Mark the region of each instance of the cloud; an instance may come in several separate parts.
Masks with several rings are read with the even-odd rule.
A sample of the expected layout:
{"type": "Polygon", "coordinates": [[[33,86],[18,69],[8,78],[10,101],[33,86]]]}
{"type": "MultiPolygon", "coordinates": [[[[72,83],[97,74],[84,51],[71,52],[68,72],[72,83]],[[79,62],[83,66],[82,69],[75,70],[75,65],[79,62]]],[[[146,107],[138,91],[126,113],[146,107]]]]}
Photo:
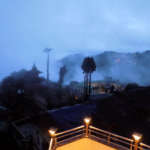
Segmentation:
{"type": "MultiPolygon", "coordinates": [[[[93,50],[102,51],[106,50],[129,51],[141,51],[147,49],[149,49],[150,45],[149,41],[150,35],[149,24],[150,26],[150,15],[149,11],[150,1],[148,0],[91,0],[43,0],[3,0],[0,6],[0,15],[1,21],[0,34],[1,32],[0,41],[0,45],[1,57],[5,57],[5,60],[12,60],[11,63],[7,62],[6,67],[14,69],[9,69],[3,74],[7,74],[15,69],[21,68],[21,66],[30,68],[29,67],[35,60],[42,70],[44,70],[44,56],[42,56],[42,50],[46,47],[51,47],[55,49],[55,58],[57,59],[65,56],[75,50],[78,52],[92,52],[93,50]],[[13,54],[10,59],[10,53],[13,54]]],[[[2,63],[0,63],[0,68],[2,68],[2,63]]]]}

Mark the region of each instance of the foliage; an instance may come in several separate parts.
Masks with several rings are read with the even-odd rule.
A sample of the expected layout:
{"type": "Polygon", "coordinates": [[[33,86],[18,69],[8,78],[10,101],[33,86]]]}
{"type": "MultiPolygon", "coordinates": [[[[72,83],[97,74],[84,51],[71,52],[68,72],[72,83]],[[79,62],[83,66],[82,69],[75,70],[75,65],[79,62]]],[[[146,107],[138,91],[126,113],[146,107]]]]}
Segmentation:
{"type": "Polygon", "coordinates": [[[81,67],[84,73],[91,73],[96,70],[96,65],[94,60],[93,57],[86,57],[83,62],[81,67]]]}
{"type": "Polygon", "coordinates": [[[91,91],[91,74],[94,73],[92,72],[96,70],[96,65],[94,60],[93,57],[86,57],[83,61],[82,65],[81,66],[82,69],[84,74],[85,74],[84,77],[84,90],[85,100],[89,95],[90,97],[91,91]]]}
{"type": "Polygon", "coordinates": [[[75,98],[74,92],[71,87],[72,86],[65,87],[67,86],[62,86],[63,81],[65,73],[67,71],[65,66],[63,66],[60,70],[60,79],[58,83],[50,82],[39,76],[41,72],[37,69],[35,65],[34,65],[31,70],[21,70],[17,72],[12,73],[11,75],[3,79],[3,80],[0,87],[0,103],[9,109],[12,113],[13,119],[16,119],[40,113],[42,111],[46,111],[46,110],[64,106],[67,105],[71,105],[76,103],[79,101],[75,101],[74,96],[75,98]],[[60,85],[61,83],[61,87],[60,89],[60,85]]]}
{"type": "Polygon", "coordinates": [[[65,65],[61,67],[59,73],[59,81],[58,81],[60,86],[62,86],[62,83],[63,85],[65,75],[67,72],[66,66],[65,65]]]}

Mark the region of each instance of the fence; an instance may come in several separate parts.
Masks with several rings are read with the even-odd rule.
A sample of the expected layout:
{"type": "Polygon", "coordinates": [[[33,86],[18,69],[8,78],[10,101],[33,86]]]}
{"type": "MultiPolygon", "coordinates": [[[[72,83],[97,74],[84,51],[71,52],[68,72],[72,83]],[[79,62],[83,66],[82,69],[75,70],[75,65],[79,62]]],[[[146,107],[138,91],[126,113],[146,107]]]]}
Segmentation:
{"type": "Polygon", "coordinates": [[[56,148],[63,145],[71,142],[78,139],[85,137],[95,140],[99,142],[107,145],[111,147],[117,148],[119,150],[150,150],[150,146],[143,143],[140,143],[140,136],[138,141],[135,139],[131,139],[121,136],[115,134],[89,125],[89,121],[84,123],[86,124],[63,132],[57,133],[54,132],[56,131],[50,130],[49,132],[51,136],[49,150],[56,150],[56,148]]]}

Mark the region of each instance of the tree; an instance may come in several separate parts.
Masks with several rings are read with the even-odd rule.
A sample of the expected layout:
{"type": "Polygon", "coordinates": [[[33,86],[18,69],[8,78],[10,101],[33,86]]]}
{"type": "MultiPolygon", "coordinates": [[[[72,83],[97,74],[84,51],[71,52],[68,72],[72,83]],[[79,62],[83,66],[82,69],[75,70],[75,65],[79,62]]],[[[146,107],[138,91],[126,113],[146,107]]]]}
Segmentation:
{"type": "Polygon", "coordinates": [[[90,96],[91,92],[91,75],[96,69],[96,64],[93,57],[86,57],[83,61],[81,68],[82,68],[84,75],[84,92],[85,96],[90,96]]]}
{"type": "Polygon", "coordinates": [[[24,69],[17,72],[14,72],[10,75],[2,80],[1,85],[1,92],[4,98],[5,98],[3,101],[4,106],[5,106],[15,114],[14,116],[18,114],[18,116],[23,116],[27,115],[32,114],[32,112],[36,114],[39,111],[43,110],[45,102],[43,91],[44,91],[45,87],[42,83],[45,80],[38,75],[41,73],[34,64],[32,68],[32,69],[28,71],[29,70],[24,70],[24,69]]]}
{"type": "Polygon", "coordinates": [[[66,66],[65,65],[61,67],[59,73],[59,81],[58,82],[60,86],[61,87],[64,81],[64,78],[67,72],[66,66]]]}

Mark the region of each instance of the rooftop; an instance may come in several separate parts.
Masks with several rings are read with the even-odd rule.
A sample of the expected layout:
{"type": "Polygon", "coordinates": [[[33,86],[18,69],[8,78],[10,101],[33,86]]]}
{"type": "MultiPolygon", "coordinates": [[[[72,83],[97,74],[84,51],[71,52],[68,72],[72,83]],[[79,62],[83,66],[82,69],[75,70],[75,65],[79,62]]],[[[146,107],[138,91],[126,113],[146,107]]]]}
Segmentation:
{"type": "Polygon", "coordinates": [[[93,140],[88,138],[83,138],[78,140],[77,140],[68,144],[58,147],[56,150],[78,150],[76,149],[81,150],[118,150],[116,149],[106,145],[93,140]]]}
{"type": "Polygon", "coordinates": [[[84,125],[71,129],[62,132],[56,133],[57,129],[55,128],[51,128],[49,131],[49,133],[51,137],[49,145],[49,150],[78,150],[76,149],[83,150],[140,150],[138,149],[146,150],[147,148],[150,149],[150,146],[149,146],[145,144],[141,143],[142,138],[142,134],[137,133],[133,133],[132,138],[132,139],[127,138],[122,136],[117,135],[113,133],[97,128],[91,125],[90,126],[91,119],[90,117],[86,117],[84,120],[84,125]]]}

